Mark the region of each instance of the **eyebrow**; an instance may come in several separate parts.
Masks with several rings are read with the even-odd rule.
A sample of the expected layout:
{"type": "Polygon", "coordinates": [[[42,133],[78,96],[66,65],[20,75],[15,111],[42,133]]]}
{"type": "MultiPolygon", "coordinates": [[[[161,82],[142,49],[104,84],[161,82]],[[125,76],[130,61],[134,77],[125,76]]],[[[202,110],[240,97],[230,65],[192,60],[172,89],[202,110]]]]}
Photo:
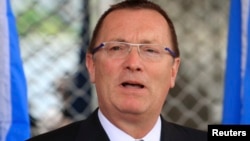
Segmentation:
{"type": "Polygon", "coordinates": [[[124,39],[120,38],[116,38],[111,40],[112,41],[124,42],[128,42],[124,39]]]}
{"type": "MultiPolygon", "coordinates": [[[[145,44],[153,44],[157,42],[155,40],[151,40],[144,39],[138,43],[145,44]]],[[[129,43],[130,42],[126,40],[121,38],[117,38],[109,40],[112,41],[116,41],[121,42],[125,42],[129,43]]]]}

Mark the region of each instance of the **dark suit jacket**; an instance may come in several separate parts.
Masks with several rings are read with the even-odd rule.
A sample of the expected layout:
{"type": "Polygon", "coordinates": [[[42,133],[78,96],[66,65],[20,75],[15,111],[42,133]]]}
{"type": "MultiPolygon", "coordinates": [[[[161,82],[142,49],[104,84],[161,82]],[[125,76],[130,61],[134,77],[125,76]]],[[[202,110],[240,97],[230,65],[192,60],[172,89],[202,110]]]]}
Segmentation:
{"type": "MultiPolygon", "coordinates": [[[[109,141],[109,139],[99,120],[97,113],[97,110],[85,120],[79,121],[68,125],[47,133],[45,133],[29,139],[26,141],[109,141]]],[[[207,133],[204,131],[197,130],[182,126],[172,123],[166,121],[162,118],[161,140],[162,141],[206,141],[207,139],[207,133]]]]}

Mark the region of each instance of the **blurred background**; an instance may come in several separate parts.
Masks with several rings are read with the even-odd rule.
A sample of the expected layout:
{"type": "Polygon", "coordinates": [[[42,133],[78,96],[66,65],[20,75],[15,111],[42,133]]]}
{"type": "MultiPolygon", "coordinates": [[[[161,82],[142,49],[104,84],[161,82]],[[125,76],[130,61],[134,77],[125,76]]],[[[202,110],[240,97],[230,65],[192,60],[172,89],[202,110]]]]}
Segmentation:
{"type": "MultiPolygon", "coordinates": [[[[97,107],[96,96],[94,88],[89,82],[87,71],[84,64],[84,52],[86,51],[92,31],[99,17],[109,5],[120,0],[21,0],[12,0],[12,7],[17,19],[21,50],[28,87],[29,108],[31,121],[32,136],[46,132],[78,120],[84,119],[97,107]]],[[[161,114],[168,120],[191,127],[206,130],[208,124],[221,123],[223,91],[224,72],[225,64],[229,6],[230,0],[205,0],[201,1],[193,0],[153,0],[165,9],[174,22],[177,33],[181,55],[182,62],[176,84],[175,88],[170,91],[168,98],[161,114]]]]}

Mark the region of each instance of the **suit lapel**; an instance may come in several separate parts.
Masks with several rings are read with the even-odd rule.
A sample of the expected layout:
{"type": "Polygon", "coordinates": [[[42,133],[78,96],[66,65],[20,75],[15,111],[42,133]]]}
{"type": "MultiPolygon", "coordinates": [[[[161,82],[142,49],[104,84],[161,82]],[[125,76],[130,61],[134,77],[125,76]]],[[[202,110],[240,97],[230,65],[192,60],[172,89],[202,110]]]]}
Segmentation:
{"type": "Polygon", "coordinates": [[[100,122],[98,117],[97,110],[98,112],[97,108],[90,117],[89,117],[84,121],[83,121],[80,129],[76,138],[76,141],[109,141],[109,139],[100,122]]]}
{"type": "Polygon", "coordinates": [[[164,119],[161,115],[162,126],[161,129],[161,141],[176,141],[173,137],[175,133],[175,131],[169,123],[165,120],[164,119]]]}

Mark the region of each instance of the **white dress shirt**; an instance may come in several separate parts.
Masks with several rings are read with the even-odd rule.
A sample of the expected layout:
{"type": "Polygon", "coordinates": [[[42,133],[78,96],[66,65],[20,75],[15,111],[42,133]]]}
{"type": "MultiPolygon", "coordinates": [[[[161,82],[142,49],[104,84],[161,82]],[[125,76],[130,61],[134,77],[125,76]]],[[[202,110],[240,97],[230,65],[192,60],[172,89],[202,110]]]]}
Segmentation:
{"type": "MultiPolygon", "coordinates": [[[[112,124],[102,113],[100,109],[98,111],[98,116],[101,123],[110,140],[111,141],[140,141],[141,139],[134,139],[134,138],[112,124]]],[[[161,121],[160,116],[159,116],[156,123],[149,133],[145,136],[142,139],[144,141],[160,141],[161,129],[161,121]]]]}

